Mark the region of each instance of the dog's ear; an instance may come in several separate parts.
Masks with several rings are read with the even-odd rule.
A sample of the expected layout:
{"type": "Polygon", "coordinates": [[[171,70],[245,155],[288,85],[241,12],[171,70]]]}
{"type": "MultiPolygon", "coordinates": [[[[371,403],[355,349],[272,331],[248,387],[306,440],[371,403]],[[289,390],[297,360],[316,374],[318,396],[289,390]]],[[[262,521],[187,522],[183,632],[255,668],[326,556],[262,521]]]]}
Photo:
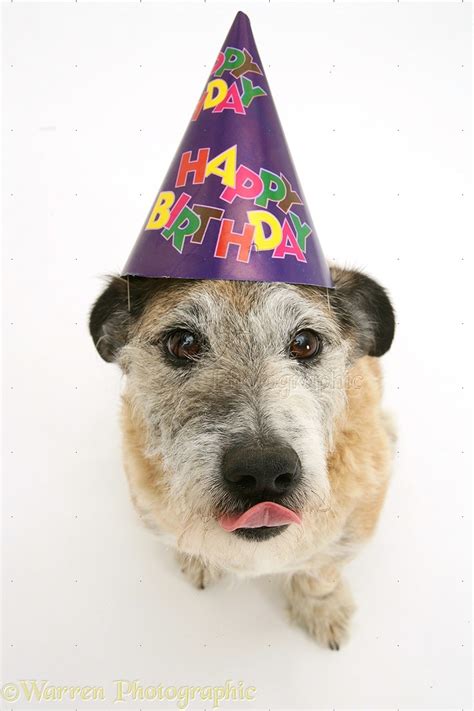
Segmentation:
{"type": "Polygon", "coordinates": [[[343,331],[350,334],[356,340],[358,353],[362,355],[381,356],[389,350],[394,336],[395,324],[395,317],[393,308],[385,289],[372,279],[361,272],[332,267],[331,273],[335,289],[328,291],[331,305],[339,320],[343,331]]]}
{"type": "Polygon", "coordinates": [[[131,327],[141,314],[151,295],[156,292],[159,280],[136,277],[123,278],[115,276],[109,279],[107,287],[95,303],[91,311],[89,325],[91,335],[97,350],[103,359],[108,362],[116,361],[121,350],[129,339],[131,327]]]}
{"type": "Polygon", "coordinates": [[[128,291],[126,279],[114,276],[109,279],[108,285],[96,301],[91,311],[89,323],[90,332],[98,353],[107,362],[115,361],[121,349],[127,341],[131,322],[131,315],[128,310],[128,291]]]}

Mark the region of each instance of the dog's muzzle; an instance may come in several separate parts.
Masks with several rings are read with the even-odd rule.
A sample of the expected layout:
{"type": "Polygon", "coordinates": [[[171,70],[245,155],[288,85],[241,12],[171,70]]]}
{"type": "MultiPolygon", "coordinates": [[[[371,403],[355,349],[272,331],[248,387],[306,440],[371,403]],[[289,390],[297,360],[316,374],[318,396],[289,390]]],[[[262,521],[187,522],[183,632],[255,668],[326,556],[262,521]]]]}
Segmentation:
{"type": "Polygon", "coordinates": [[[262,540],[276,535],[286,529],[289,524],[302,522],[299,515],[284,505],[285,498],[294,492],[302,477],[300,460],[296,452],[291,447],[279,443],[262,445],[233,446],[225,452],[222,462],[222,477],[227,492],[235,502],[235,513],[226,514],[220,518],[220,524],[225,530],[237,533],[253,540],[262,540]]]}

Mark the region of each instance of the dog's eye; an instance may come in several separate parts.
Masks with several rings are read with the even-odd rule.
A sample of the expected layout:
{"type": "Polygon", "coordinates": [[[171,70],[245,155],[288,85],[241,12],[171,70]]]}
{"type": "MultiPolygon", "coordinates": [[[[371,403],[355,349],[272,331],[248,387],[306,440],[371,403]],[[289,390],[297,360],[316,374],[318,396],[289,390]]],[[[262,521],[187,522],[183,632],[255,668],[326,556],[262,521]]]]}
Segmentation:
{"type": "Polygon", "coordinates": [[[168,337],[167,344],[167,348],[171,355],[178,359],[182,360],[186,359],[191,360],[196,360],[201,351],[201,345],[199,339],[194,334],[189,331],[183,330],[177,330],[168,337]]]}
{"type": "Polygon", "coordinates": [[[302,330],[297,333],[291,342],[289,350],[290,357],[300,360],[308,359],[316,356],[321,351],[321,339],[316,333],[310,330],[302,330]]]}

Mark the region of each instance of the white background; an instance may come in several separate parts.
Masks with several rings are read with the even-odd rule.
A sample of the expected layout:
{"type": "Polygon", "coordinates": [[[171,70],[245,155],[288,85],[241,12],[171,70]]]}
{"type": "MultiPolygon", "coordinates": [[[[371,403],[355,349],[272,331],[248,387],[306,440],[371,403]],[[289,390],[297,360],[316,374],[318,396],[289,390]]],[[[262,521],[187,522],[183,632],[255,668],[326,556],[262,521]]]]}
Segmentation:
{"type": "MultiPolygon", "coordinates": [[[[470,3],[241,2],[15,3],[3,4],[4,154],[3,201],[5,303],[4,340],[3,680],[48,679],[52,684],[105,685],[109,698],[104,702],[63,704],[68,707],[112,708],[114,678],[139,679],[142,684],[222,684],[227,678],[257,687],[256,700],[246,708],[464,709],[470,707],[471,579],[469,430],[472,357],[471,286],[472,234],[468,230],[470,131],[470,3]],[[329,259],[366,269],[390,290],[397,310],[398,329],[395,344],[384,360],[386,378],[385,403],[398,419],[399,440],[392,484],[376,536],[347,571],[358,605],[350,643],[338,653],[318,648],[301,630],[287,624],[277,579],[220,584],[201,593],[189,587],[168,551],[140,526],[132,510],[121,465],[118,416],[120,371],[100,360],[87,333],[88,310],[101,289],[100,275],[121,270],[152,202],[237,9],[247,11],[321,243],[329,259]]],[[[146,701],[128,706],[147,708],[146,701]]]]}

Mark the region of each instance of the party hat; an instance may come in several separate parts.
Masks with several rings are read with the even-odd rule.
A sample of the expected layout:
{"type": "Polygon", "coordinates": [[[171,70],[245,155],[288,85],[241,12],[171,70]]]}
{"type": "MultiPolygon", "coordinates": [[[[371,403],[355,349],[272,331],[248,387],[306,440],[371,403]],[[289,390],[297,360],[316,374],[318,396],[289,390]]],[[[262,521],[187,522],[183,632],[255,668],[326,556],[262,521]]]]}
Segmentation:
{"type": "Polygon", "coordinates": [[[176,154],[125,267],[122,275],[200,279],[244,280],[332,286],[329,270],[320,246],[289,151],[255,43],[248,17],[239,11],[232,25],[176,154]]]}

